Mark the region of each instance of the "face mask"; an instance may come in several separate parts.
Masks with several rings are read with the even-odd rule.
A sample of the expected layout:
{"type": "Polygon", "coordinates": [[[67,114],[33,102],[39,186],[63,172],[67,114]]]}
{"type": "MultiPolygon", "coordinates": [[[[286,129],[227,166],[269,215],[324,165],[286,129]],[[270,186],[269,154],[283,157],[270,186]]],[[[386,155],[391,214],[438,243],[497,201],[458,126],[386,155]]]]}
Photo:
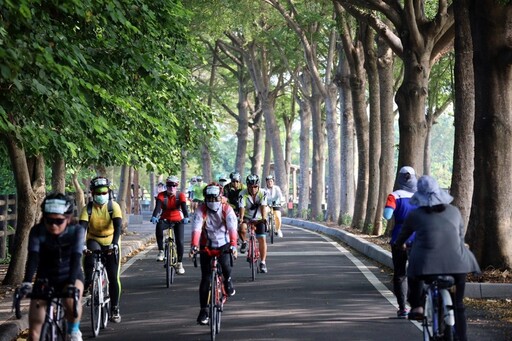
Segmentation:
{"type": "Polygon", "coordinates": [[[215,212],[220,208],[221,202],[207,202],[207,207],[211,210],[215,212]]]}
{"type": "Polygon", "coordinates": [[[93,199],[95,203],[100,204],[98,205],[102,205],[106,203],[107,203],[108,199],[108,192],[107,194],[101,195],[94,195],[93,199]]]}

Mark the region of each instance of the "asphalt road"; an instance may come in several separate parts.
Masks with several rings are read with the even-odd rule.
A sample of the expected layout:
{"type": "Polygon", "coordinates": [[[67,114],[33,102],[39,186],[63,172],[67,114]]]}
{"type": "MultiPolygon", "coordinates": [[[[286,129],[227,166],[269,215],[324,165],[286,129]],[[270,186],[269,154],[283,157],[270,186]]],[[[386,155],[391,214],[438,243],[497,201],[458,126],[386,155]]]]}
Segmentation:
{"type": "MultiPolygon", "coordinates": [[[[327,242],[324,237],[299,228],[284,226],[284,237],[268,247],[268,274],[258,274],[255,282],[250,281],[250,269],[244,257],[240,256],[236,262],[233,274],[237,294],[226,303],[222,321],[221,332],[216,339],[223,340],[403,340],[420,339],[422,333],[414,323],[397,319],[393,296],[379,280],[385,278],[377,268],[357,258],[334,242],[327,242]]],[[[109,323],[106,329],[101,331],[98,339],[115,340],[209,340],[209,327],[195,324],[199,310],[198,288],[201,269],[195,268],[189,258],[185,259],[186,274],[177,277],[170,289],[165,287],[165,273],[161,263],[155,261],[157,251],[152,247],[132,259],[121,276],[123,291],[121,306],[122,323],[118,324],[109,323]]],[[[92,338],[88,311],[86,307],[81,325],[84,339],[92,338]]],[[[186,230],[186,245],[189,246],[189,224],[186,230]]]]}

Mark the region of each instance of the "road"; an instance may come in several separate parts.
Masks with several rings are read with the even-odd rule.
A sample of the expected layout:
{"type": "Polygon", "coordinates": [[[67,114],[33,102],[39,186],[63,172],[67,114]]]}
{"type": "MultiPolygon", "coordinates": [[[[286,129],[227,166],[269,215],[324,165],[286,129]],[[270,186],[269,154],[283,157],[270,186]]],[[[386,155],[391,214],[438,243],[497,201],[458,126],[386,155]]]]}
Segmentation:
{"type": "MultiPolygon", "coordinates": [[[[284,237],[268,247],[268,274],[258,274],[254,283],[250,279],[250,269],[244,257],[240,256],[233,271],[236,294],[226,303],[219,340],[409,340],[422,338],[417,324],[405,320],[396,319],[396,310],[394,297],[380,281],[388,279],[377,268],[365,260],[357,258],[339,245],[326,237],[293,226],[283,226],[284,237]]],[[[125,267],[121,277],[123,288],[121,307],[122,322],[118,324],[109,323],[108,327],[100,332],[99,339],[112,340],[209,340],[209,327],[195,324],[199,310],[198,287],[201,269],[195,268],[189,259],[185,259],[186,274],[177,278],[171,288],[165,288],[164,270],[161,263],[155,261],[157,252],[155,248],[150,248],[132,259],[125,267]]],[[[89,311],[86,307],[81,327],[85,339],[92,338],[89,317],[89,311]]],[[[186,225],[186,251],[190,238],[190,225],[186,225]]]]}

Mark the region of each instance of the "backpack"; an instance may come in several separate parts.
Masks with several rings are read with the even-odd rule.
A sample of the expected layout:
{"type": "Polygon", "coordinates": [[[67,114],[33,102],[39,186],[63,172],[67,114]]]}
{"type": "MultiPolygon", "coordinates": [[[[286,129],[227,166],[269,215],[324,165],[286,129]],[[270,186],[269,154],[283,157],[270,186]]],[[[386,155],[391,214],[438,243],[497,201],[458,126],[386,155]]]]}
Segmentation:
{"type": "MultiPolygon", "coordinates": [[[[176,209],[181,210],[181,202],[179,197],[181,193],[178,191],[175,196],[176,198],[176,209]]],[[[168,209],[168,194],[166,190],[164,193],[164,197],[163,208],[161,209],[168,209]]]]}

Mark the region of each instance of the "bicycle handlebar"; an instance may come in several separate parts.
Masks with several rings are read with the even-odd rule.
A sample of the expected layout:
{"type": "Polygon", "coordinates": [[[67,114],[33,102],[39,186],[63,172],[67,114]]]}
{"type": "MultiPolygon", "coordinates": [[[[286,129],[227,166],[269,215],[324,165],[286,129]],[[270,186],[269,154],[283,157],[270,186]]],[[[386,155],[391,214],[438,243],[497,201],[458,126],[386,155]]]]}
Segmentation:
{"type": "Polygon", "coordinates": [[[55,291],[53,287],[44,287],[42,292],[35,293],[33,292],[27,293],[26,295],[22,295],[19,287],[15,289],[13,296],[12,310],[11,311],[15,310],[15,315],[17,319],[21,319],[22,315],[20,305],[21,301],[24,297],[29,298],[33,298],[44,299],[49,303],[52,299],[57,298],[73,298],[73,314],[74,318],[78,318],[78,309],[79,293],[79,289],[74,286],[66,287],[66,290],[62,292],[55,291]]]}

